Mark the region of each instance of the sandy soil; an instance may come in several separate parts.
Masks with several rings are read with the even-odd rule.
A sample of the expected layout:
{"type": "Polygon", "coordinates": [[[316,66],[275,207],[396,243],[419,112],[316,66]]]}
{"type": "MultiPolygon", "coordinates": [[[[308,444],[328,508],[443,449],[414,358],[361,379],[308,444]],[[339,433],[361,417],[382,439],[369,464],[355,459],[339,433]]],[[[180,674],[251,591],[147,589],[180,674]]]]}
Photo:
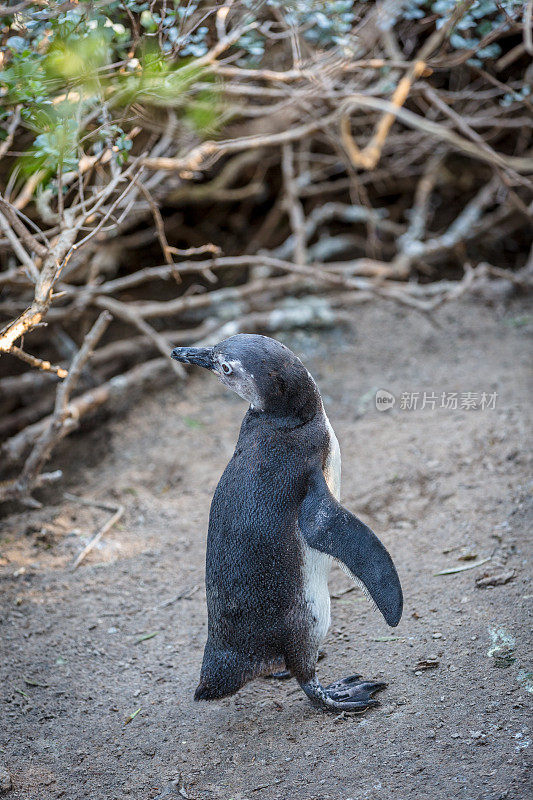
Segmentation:
{"type": "MultiPolygon", "coordinates": [[[[1,523],[0,572],[2,591],[0,693],[0,760],[13,779],[12,800],[155,798],[349,800],[427,798],[469,800],[523,800],[530,795],[532,658],[528,649],[533,591],[528,564],[527,439],[531,389],[527,373],[531,326],[519,304],[503,313],[467,302],[438,311],[439,329],[420,316],[389,307],[357,309],[354,328],[282,336],[303,358],[320,385],[343,455],[343,503],[375,528],[393,555],[404,586],[405,612],[400,626],[392,631],[337,567],[331,575],[332,623],[319,673],[324,683],[355,672],[389,682],[377,709],[361,715],[335,716],[315,710],[293,681],[256,680],[231,699],[209,704],[193,704],[206,630],[204,550],[210,498],[235,443],[245,405],[208,375],[195,375],[185,388],[156,386],[128,411],[88,433],[70,439],[68,478],[43,510],[12,514],[1,523]],[[103,502],[124,504],[125,516],[75,573],[68,566],[109,513],[62,499],[63,490],[103,502]],[[440,409],[441,392],[498,392],[495,410],[440,409]],[[437,408],[401,409],[401,392],[436,392],[437,408]],[[394,409],[378,413],[373,398],[378,387],[392,391],[398,398],[394,409]],[[483,565],[453,574],[435,575],[446,568],[470,566],[491,556],[483,565]],[[480,589],[475,582],[485,576],[502,584],[480,589]]],[[[66,449],[55,459],[65,464],[66,449]]]]}

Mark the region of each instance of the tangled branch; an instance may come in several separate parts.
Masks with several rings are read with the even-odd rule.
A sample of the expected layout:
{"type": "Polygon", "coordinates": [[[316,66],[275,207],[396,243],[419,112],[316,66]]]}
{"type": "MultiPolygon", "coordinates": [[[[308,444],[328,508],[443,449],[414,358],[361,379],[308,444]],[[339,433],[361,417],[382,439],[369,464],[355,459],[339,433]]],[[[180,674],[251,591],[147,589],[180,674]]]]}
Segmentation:
{"type": "MultiPolygon", "coordinates": [[[[468,16],[476,0],[454,4],[448,18],[441,18],[431,2],[353,3],[353,15],[318,23],[319,0],[309,0],[297,13],[288,5],[201,4],[164,25],[158,2],[142,18],[130,2],[122,12],[108,4],[69,9],[78,15],[72,47],[83,50],[85,40],[99,53],[101,30],[107,29],[103,63],[84,66],[78,75],[45,43],[7,56],[13,82],[5,95],[4,139],[0,144],[0,433],[2,437],[0,499],[36,503],[33,491],[61,477],[60,471],[43,472],[56,444],[104,405],[110,407],[157,378],[185,379],[184,367],[167,357],[174,342],[202,343],[245,330],[273,331],[296,326],[351,324],[355,303],[386,301],[432,318],[438,307],[463,295],[505,285],[511,291],[526,291],[532,282],[531,230],[532,198],[531,104],[526,88],[530,66],[530,8],[489,9],[490,32],[468,16]],[[34,52],[47,79],[39,89],[49,95],[45,113],[17,77],[34,52]],[[144,57],[142,27],[162,48],[157,59],[144,57]],[[461,44],[459,30],[471,36],[461,44]]],[[[43,6],[22,2],[16,13],[17,46],[32,40],[43,6]]],[[[62,47],[69,53],[65,3],[47,5],[50,36],[61,22],[62,47]]]]}

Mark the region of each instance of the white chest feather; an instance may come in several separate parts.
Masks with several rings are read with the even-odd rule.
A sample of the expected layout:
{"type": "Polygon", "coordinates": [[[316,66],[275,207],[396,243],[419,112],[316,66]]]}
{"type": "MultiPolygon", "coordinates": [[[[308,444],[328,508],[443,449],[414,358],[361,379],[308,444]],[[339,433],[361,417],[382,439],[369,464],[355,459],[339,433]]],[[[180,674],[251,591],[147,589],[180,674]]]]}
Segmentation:
{"type": "MultiPolygon", "coordinates": [[[[304,588],[305,598],[313,617],[317,646],[322,642],[326,635],[330,622],[330,599],[328,585],[328,579],[333,558],[312,548],[304,543],[304,588]]],[[[329,449],[324,468],[325,479],[331,492],[336,499],[340,501],[341,465],[340,448],[335,434],[324,411],[325,422],[329,435],[329,449]]]]}
{"type": "Polygon", "coordinates": [[[324,470],[324,474],[326,482],[333,496],[340,502],[341,474],[341,460],[340,449],[338,441],[329,420],[324,412],[325,419],[330,441],[330,446],[324,470]]]}

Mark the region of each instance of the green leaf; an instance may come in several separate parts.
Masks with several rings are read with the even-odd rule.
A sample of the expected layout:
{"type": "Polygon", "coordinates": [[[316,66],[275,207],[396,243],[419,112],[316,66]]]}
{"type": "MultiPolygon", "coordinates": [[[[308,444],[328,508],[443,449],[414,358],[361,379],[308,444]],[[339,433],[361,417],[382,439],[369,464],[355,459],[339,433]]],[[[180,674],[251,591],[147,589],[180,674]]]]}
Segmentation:
{"type": "Polygon", "coordinates": [[[26,40],[19,36],[12,36],[7,40],[6,45],[14,52],[18,53],[23,52],[26,48],[26,40]]]}
{"type": "Polygon", "coordinates": [[[135,642],[135,644],[138,644],[153,638],[160,632],[156,631],[151,633],[145,634],[138,638],[135,642]]]}

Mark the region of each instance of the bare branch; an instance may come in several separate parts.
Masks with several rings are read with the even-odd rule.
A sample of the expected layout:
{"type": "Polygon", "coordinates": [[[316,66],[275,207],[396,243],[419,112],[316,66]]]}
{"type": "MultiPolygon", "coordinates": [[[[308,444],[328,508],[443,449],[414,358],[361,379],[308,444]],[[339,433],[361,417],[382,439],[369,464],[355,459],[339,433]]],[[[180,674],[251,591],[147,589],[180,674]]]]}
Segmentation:
{"type": "Polygon", "coordinates": [[[302,139],[318,130],[325,128],[338,118],[339,112],[335,112],[331,114],[303,125],[275,134],[260,135],[243,137],[235,139],[216,142],[212,141],[207,141],[193,149],[187,156],[180,158],[142,158],[140,163],[149,169],[175,171],[189,178],[191,173],[212,166],[216,159],[226,153],[233,153],[245,150],[277,146],[302,139]]]}
{"type": "Polygon", "coordinates": [[[305,218],[302,206],[299,199],[294,173],[294,153],[292,144],[284,144],[282,150],[282,169],[283,171],[287,210],[290,218],[295,243],[294,248],[294,257],[297,264],[303,265],[307,262],[306,251],[306,243],[305,218]]]}
{"type": "MultiPolygon", "coordinates": [[[[406,101],[414,81],[425,73],[427,66],[427,60],[446,38],[456,24],[473,4],[473,0],[465,0],[457,4],[450,17],[442,27],[436,29],[423,45],[404,77],[400,81],[391,98],[391,106],[397,111],[406,101]]],[[[383,114],[376,126],[373,137],[362,152],[357,146],[351,135],[348,113],[343,115],[341,121],[341,134],[344,145],[355,167],[374,169],[380,159],[384,144],[396,117],[395,113],[392,109],[383,114]]]]}
{"type": "Polygon", "coordinates": [[[27,353],[20,348],[13,346],[8,352],[31,366],[43,371],[51,372],[64,379],[68,374],[67,370],[59,366],[52,365],[49,361],[41,359],[27,353]]]}
{"type": "MultiPolygon", "coordinates": [[[[79,419],[156,379],[184,378],[183,367],[169,358],[173,341],[206,342],[240,331],[276,332],[277,328],[349,322],[356,304],[375,301],[399,304],[433,320],[435,308],[471,292],[502,297],[531,290],[531,257],[524,252],[531,217],[531,109],[524,56],[531,48],[531,0],[519,7],[486,12],[490,24],[478,47],[497,42],[502,54],[477,68],[470,60],[475,50],[446,43],[453,26],[473,1],[457,2],[447,23],[438,10],[423,19],[404,19],[401,0],[358,4],[358,16],[342,46],[317,47],[305,35],[308,24],[286,19],[285,8],[262,4],[259,23],[255,7],[231,2],[196,10],[168,52],[169,74],[185,80],[173,96],[150,86],[125,107],[122,78],[144,67],[123,60],[97,68],[103,84],[89,103],[79,103],[79,158],[76,170],[24,176],[12,151],[26,122],[18,106],[3,123],[5,168],[0,188],[0,316],[0,354],[9,353],[29,367],[24,374],[15,374],[13,359],[3,359],[1,436],[12,436],[2,447],[1,467],[7,473],[27,457],[20,476],[1,487],[0,497],[36,504],[29,492],[52,479],[41,472],[54,444],[77,427],[79,419]],[[69,336],[82,343],[101,310],[114,315],[109,339],[73,374],[59,365],[83,357],[69,336]],[[220,130],[209,142],[189,122],[197,104],[203,110],[206,93],[219,92],[220,130]],[[185,35],[203,25],[209,16],[209,52],[185,65],[178,54],[185,35]],[[241,67],[241,36],[252,29],[265,38],[269,53],[256,69],[241,67]],[[115,124],[133,144],[130,162],[123,166],[111,131],[115,124]],[[76,398],[67,386],[80,385],[82,368],[85,388],[76,398]],[[105,145],[95,154],[93,143],[102,133],[105,145]],[[443,279],[443,275],[462,270],[461,280],[443,279]],[[462,64],[460,82],[451,73],[462,64]]],[[[129,26],[134,51],[142,45],[138,19],[127,8],[121,18],[129,26]]],[[[55,105],[72,91],[55,83],[49,89],[55,105]]],[[[56,8],[38,0],[39,16],[59,13],[56,8]]],[[[167,36],[162,23],[154,34],[161,47],[167,36]]]]}
{"type": "Polygon", "coordinates": [[[134,326],[150,340],[151,340],[162,355],[168,358],[168,367],[174,370],[175,374],[182,379],[186,377],[186,373],[181,364],[170,359],[170,353],[172,348],[169,342],[146,322],[142,317],[137,315],[125,304],[113,299],[101,297],[97,299],[96,303],[99,307],[107,309],[120,318],[134,326]]]}
{"type": "Polygon", "coordinates": [[[392,103],[377,98],[360,95],[352,95],[346,105],[346,109],[357,107],[386,111],[390,112],[407,125],[415,129],[429,134],[439,140],[447,142],[455,148],[487,163],[502,167],[509,167],[520,173],[527,174],[533,172],[533,158],[528,157],[508,156],[495,151],[490,154],[438,123],[433,122],[427,118],[423,118],[404,108],[394,106],[392,103]]]}
{"type": "Polygon", "coordinates": [[[41,471],[53,448],[69,429],[65,423],[68,417],[72,418],[69,412],[69,400],[85,364],[105,330],[112,317],[108,312],[102,312],[86,337],[82,346],[74,358],[67,376],[59,386],[57,390],[54,412],[36,440],[31,452],[26,461],[20,476],[13,484],[0,489],[0,501],[17,497],[25,497],[29,495],[37,477],[41,471]]]}
{"type": "Polygon", "coordinates": [[[17,105],[13,110],[12,117],[8,126],[6,138],[0,143],[0,159],[2,159],[9,150],[13,142],[15,132],[20,123],[21,115],[22,105],[17,105]]]}
{"type": "Polygon", "coordinates": [[[0,214],[0,227],[3,231],[11,244],[14,251],[21,263],[25,265],[33,281],[36,283],[39,277],[38,271],[32,259],[24,249],[5,216],[1,211],[0,214]]]}
{"type": "Polygon", "coordinates": [[[528,0],[524,8],[524,22],[523,26],[524,32],[524,46],[528,53],[533,56],[533,0],[528,0]]]}
{"type": "Polygon", "coordinates": [[[37,240],[37,239],[25,226],[20,219],[15,210],[4,198],[0,197],[0,208],[14,230],[24,243],[29,250],[35,252],[39,257],[44,258],[47,253],[47,247],[37,240]]]}

